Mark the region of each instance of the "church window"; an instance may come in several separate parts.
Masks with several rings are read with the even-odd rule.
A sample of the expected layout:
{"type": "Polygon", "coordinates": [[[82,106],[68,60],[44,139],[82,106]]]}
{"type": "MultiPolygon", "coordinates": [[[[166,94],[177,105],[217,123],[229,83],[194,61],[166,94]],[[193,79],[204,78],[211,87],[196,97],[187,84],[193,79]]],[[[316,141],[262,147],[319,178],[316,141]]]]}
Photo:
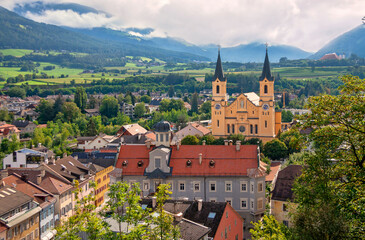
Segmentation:
{"type": "Polygon", "coordinates": [[[253,125],[251,123],[250,128],[250,133],[253,134],[253,125]]]}
{"type": "Polygon", "coordinates": [[[244,108],[244,102],[245,101],[241,100],[240,105],[241,108],[244,108]]]}
{"type": "Polygon", "coordinates": [[[235,126],[236,125],[232,124],[232,132],[234,135],[235,131],[235,126]]]}
{"type": "Polygon", "coordinates": [[[227,124],[227,133],[230,133],[230,126],[231,125],[227,124]]]}
{"type": "Polygon", "coordinates": [[[217,125],[219,128],[219,120],[217,120],[217,125]]]}
{"type": "Polygon", "coordinates": [[[255,134],[258,134],[258,125],[256,123],[255,128],[255,134]]]}
{"type": "Polygon", "coordinates": [[[268,86],[266,85],[264,85],[264,93],[267,94],[268,92],[268,86]]]}
{"type": "Polygon", "coordinates": [[[267,121],[265,119],[265,128],[267,128],[267,121]]]}
{"type": "Polygon", "coordinates": [[[219,94],[220,90],[219,85],[217,85],[216,88],[216,93],[219,94]]]}

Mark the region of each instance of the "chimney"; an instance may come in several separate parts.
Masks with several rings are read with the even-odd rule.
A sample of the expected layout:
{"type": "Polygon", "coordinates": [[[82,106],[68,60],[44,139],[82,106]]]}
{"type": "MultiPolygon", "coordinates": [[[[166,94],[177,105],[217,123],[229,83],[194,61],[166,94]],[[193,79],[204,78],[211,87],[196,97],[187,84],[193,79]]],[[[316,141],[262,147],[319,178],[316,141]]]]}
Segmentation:
{"type": "Polygon", "coordinates": [[[39,175],[37,175],[37,185],[40,185],[42,180],[42,178],[41,174],[39,175]]]}
{"type": "Polygon", "coordinates": [[[141,134],[139,132],[137,138],[139,141],[141,138],[141,134]]]}
{"type": "Polygon", "coordinates": [[[38,147],[41,147],[43,145],[40,143],[38,143],[38,147]]]}
{"type": "Polygon", "coordinates": [[[224,145],[227,146],[228,146],[228,141],[230,140],[224,140],[224,145]]]}
{"type": "Polygon", "coordinates": [[[43,178],[45,175],[45,170],[43,168],[41,171],[41,177],[43,178]]]}
{"type": "Polygon", "coordinates": [[[229,145],[232,146],[233,144],[233,140],[229,140],[229,145]]]}
{"type": "Polygon", "coordinates": [[[241,142],[242,141],[238,140],[236,142],[236,151],[240,151],[241,142]]]}
{"type": "Polygon", "coordinates": [[[157,199],[154,195],[152,198],[152,208],[155,208],[157,204],[157,199]]]}
{"type": "Polygon", "coordinates": [[[206,140],[203,140],[202,143],[202,145],[206,145],[206,140]]]}
{"type": "Polygon", "coordinates": [[[180,140],[177,140],[176,144],[177,148],[178,151],[180,148],[180,140]]]}
{"type": "Polygon", "coordinates": [[[64,153],[63,154],[63,158],[67,157],[67,152],[66,152],[64,153]]]}
{"type": "Polygon", "coordinates": [[[78,160],[78,155],[75,155],[73,158],[76,160],[78,160]]]}
{"type": "Polygon", "coordinates": [[[174,217],[176,222],[178,222],[182,221],[183,216],[182,212],[180,212],[174,215],[174,217]]]}
{"type": "Polygon", "coordinates": [[[147,149],[150,149],[151,145],[151,141],[149,139],[148,141],[147,139],[146,144],[147,149]]]}
{"type": "Polygon", "coordinates": [[[202,210],[202,206],[203,202],[202,199],[198,199],[197,201],[198,205],[198,211],[200,212],[202,210]]]}
{"type": "Polygon", "coordinates": [[[199,163],[201,166],[202,162],[202,153],[199,153],[199,163]]]}

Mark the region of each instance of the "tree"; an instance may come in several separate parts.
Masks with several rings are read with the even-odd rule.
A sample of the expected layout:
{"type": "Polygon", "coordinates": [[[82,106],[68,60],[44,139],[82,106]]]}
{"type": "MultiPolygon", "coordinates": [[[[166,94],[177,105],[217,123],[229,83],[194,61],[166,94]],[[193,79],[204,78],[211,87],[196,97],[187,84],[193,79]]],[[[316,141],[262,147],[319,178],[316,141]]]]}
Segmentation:
{"type": "Polygon", "coordinates": [[[89,99],[88,107],[89,109],[93,109],[97,107],[97,99],[93,96],[95,95],[91,95],[89,99]]]}
{"type": "Polygon", "coordinates": [[[273,139],[265,144],[263,148],[263,152],[266,157],[268,157],[273,160],[278,160],[282,158],[284,158],[288,156],[288,150],[285,144],[279,140],[277,139],[273,139]]]}
{"type": "Polygon", "coordinates": [[[235,143],[236,145],[236,143],[238,140],[242,142],[241,143],[242,145],[245,141],[245,136],[241,134],[233,134],[229,135],[227,139],[230,140],[232,140],[234,145],[235,143]]]}
{"type": "Polygon", "coordinates": [[[202,136],[200,139],[200,141],[201,145],[204,140],[206,144],[207,145],[213,145],[215,141],[215,137],[214,139],[213,135],[209,134],[208,135],[202,136]]]}
{"type": "Polygon", "coordinates": [[[145,103],[149,104],[151,101],[151,97],[147,95],[143,95],[143,97],[142,95],[140,100],[145,103]]]}
{"type": "Polygon", "coordinates": [[[291,111],[289,111],[283,110],[282,113],[282,122],[292,122],[294,116],[293,115],[291,111]]]}
{"type": "Polygon", "coordinates": [[[87,136],[96,136],[98,133],[97,127],[95,122],[94,119],[90,118],[87,124],[87,128],[86,133],[87,136]]]}
{"type": "Polygon", "coordinates": [[[76,90],[75,94],[74,99],[75,104],[83,111],[86,109],[87,99],[87,95],[84,88],[82,87],[77,87],[76,90]]]}
{"type": "Polygon", "coordinates": [[[140,118],[144,116],[146,112],[146,108],[144,103],[140,103],[136,104],[136,105],[134,109],[134,113],[137,118],[140,118]]]}
{"type": "Polygon", "coordinates": [[[170,98],[174,96],[175,95],[175,91],[173,85],[171,85],[168,90],[168,95],[170,98]]]}
{"type": "Polygon", "coordinates": [[[81,116],[81,112],[80,110],[74,102],[67,102],[63,104],[62,109],[62,113],[64,117],[64,120],[68,122],[72,122],[77,119],[77,118],[81,116]]]}
{"type": "Polygon", "coordinates": [[[295,128],[293,128],[289,130],[282,133],[280,133],[279,138],[280,141],[284,142],[288,149],[288,153],[291,154],[296,152],[300,152],[305,146],[305,138],[304,136],[300,134],[299,130],[295,128]]]}
{"type": "MultiPolygon", "coordinates": [[[[303,117],[304,123],[302,128],[312,128],[313,130],[309,136],[309,140],[313,142],[316,149],[315,155],[308,159],[305,163],[308,167],[305,168],[302,175],[298,181],[303,185],[298,184],[294,194],[298,195],[299,209],[306,209],[313,208],[313,210],[320,209],[320,203],[329,207],[326,212],[322,211],[322,216],[316,215],[324,219],[330,219],[340,215],[343,217],[338,220],[348,227],[346,234],[341,236],[344,229],[334,223],[333,228],[339,229],[325,229],[328,233],[333,231],[334,237],[340,236],[344,239],[361,239],[365,234],[365,229],[364,225],[365,219],[365,183],[365,103],[364,99],[365,85],[365,79],[360,79],[353,76],[344,76],[342,79],[344,85],[340,87],[340,95],[334,96],[324,95],[316,97],[311,97],[308,101],[308,107],[312,112],[303,117]],[[318,202],[314,197],[318,197],[313,195],[314,191],[320,191],[321,194],[331,194],[329,195],[320,195],[318,202]]],[[[332,227],[329,223],[327,227],[332,227]]]]}
{"type": "Polygon", "coordinates": [[[23,88],[17,87],[14,87],[10,88],[7,92],[7,94],[11,97],[15,97],[24,98],[26,96],[26,92],[23,88]]]}
{"type": "Polygon", "coordinates": [[[36,110],[39,114],[39,116],[37,120],[41,123],[47,123],[48,121],[52,121],[54,118],[54,108],[53,104],[49,101],[42,99],[41,98],[40,103],[36,108],[36,110]]]}
{"type": "Polygon", "coordinates": [[[113,124],[118,125],[123,125],[131,123],[131,119],[126,115],[120,112],[118,112],[117,117],[112,120],[113,124]]]}
{"type": "Polygon", "coordinates": [[[278,222],[272,215],[264,215],[264,217],[259,221],[253,224],[254,228],[249,231],[252,235],[252,239],[257,240],[265,239],[266,240],[285,240],[290,239],[290,232],[288,228],[283,224],[278,222]]]}
{"type": "Polygon", "coordinates": [[[198,113],[198,94],[195,92],[192,97],[191,104],[191,112],[196,113],[198,113]]]}
{"type": "Polygon", "coordinates": [[[181,144],[184,145],[198,145],[199,143],[199,139],[195,136],[191,135],[187,135],[189,136],[185,136],[181,141],[181,144]]]}
{"type": "Polygon", "coordinates": [[[119,107],[117,99],[111,96],[105,96],[102,101],[100,107],[100,111],[101,115],[105,116],[109,118],[116,117],[119,110],[119,107]]]}
{"type": "Polygon", "coordinates": [[[211,101],[207,101],[203,103],[200,107],[200,113],[204,113],[207,114],[211,113],[211,101]]]}
{"type": "Polygon", "coordinates": [[[61,96],[60,94],[56,99],[54,104],[53,107],[53,113],[56,115],[60,112],[62,111],[62,106],[64,102],[64,101],[61,96]]]}

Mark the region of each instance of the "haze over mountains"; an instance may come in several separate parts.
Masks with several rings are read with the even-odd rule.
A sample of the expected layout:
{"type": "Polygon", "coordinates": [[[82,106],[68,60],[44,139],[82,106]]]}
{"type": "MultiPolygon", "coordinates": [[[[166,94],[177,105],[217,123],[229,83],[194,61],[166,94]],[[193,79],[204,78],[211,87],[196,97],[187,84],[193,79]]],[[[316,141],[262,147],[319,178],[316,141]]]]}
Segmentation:
{"type": "MultiPolygon", "coordinates": [[[[33,34],[25,38],[30,42],[36,42],[30,39],[38,36],[37,41],[40,45],[39,48],[46,49],[50,48],[50,42],[54,41],[55,49],[62,49],[69,50],[66,45],[85,51],[99,51],[107,49],[110,51],[120,51],[127,55],[154,57],[165,59],[172,59],[204,61],[215,61],[217,54],[217,46],[212,44],[203,46],[195,45],[187,42],[183,40],[170,37],[152,37],[151,34],[154,30],[150,28],[144,29],[132,28],[128,28],[120,30],[114,30],[105,26],[93,28],[83,28],[59,27],[43,24],[41,24],[32,29],[33,34]],[[38,38],[42,37],[49,40],[43,41],[38,38]],[[46,34],[52,32],[50,36],[46,34]]],[[[293,59],[311,58],[318,59],[326,53],[334,52],[348,56],[353,53],[361,56],[365,56],[365,35],[364,26],[360,26],[349,32],[339,37],[314,54],[307,52],[295,47],[286,45],[274,45],[270,46],[270,61],[277,62],[282,57],[293,59]]],[[[65,4],[45,3],[40,1],[31,4],[17,5],[13,10],[24,17],[30,14],[37,15],[42,15],[44,11],[67,10],[80,14],[94,13],[95,14],[104,14],[107,18],[112,17],[108,14],[89,7],[77,4],[65,4]]],[[[264,43],[254,42],[255,43],[243,44],[233,47],[226,47],[221,49],[222,57],[222,61],[247,62],[262,62],[265,48],[264,43]]],[[[25,47],[28,45],[17,41],[9,45],[4,43],[0,32],[0,47],[25,47]]],[[[13,16],[4,26],[15,24],[25,25],[17,22],[30,21],[13,16]]],[[[24,29],[17,29],[14,33],[19,37],[24,29]]],[[[3,24],[7,21],[4,17],[0,17],[3,24]]],[[[11,38],[8,36],[8,42],[11,38]]]]}

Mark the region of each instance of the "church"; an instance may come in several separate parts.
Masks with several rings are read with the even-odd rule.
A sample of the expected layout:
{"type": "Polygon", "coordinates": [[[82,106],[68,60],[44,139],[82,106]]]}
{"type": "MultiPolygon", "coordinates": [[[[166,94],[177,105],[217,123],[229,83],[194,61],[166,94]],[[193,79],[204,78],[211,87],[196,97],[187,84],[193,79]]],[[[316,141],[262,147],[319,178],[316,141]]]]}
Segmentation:
{"type": "Polygon", "coordinates": [[[259,138],[264,142],[272,140],[278,133],[281,128],[281,112],[275,112],[274,87],[274,77],[271,75],[270,66],[267,49],[262,73],[259,79],[260,91],[260,97],[255,92],[245,93],[241,93],[234,101],[230,103],[226,88],[227,84],[227,79],[224,75],[220,54],[220,50],[219,52],[212,84],[212,106],[211,104],[212,132],[213,136],[218,137],[227,137],[232,134],[243,134],[247,139],[254,138],[259,138]]]}

